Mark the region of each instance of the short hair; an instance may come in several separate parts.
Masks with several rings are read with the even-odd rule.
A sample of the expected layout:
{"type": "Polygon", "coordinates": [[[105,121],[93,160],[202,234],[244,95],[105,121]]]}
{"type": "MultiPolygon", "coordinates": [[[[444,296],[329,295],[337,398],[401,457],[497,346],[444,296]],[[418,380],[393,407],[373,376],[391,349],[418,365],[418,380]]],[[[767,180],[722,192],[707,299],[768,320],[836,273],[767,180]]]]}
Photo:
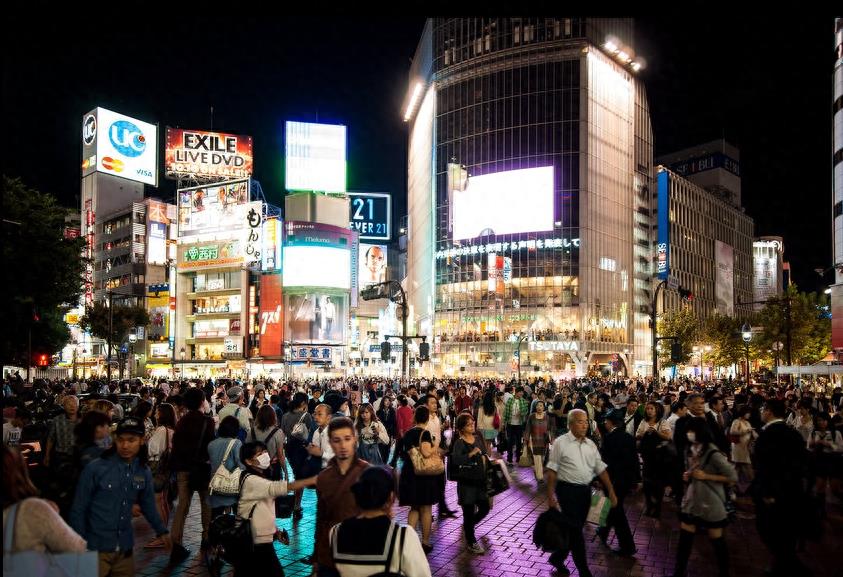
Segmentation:
{"type": "Polygon", "coordinates": [[[786,414],[786,409],[785,405],[783,401],[775,398],[770,398],[764,403],[767,410],[772,413],[774,417],[780,418],[784,418],[786,414]]]}
{"type": "Polygon", "coordinates": [[[306,407],[308,403],[308,398],[306,393],[300,392],[296,392],[292,399],[290,407],[293,412],[302,405],[306,407]]]}
{"type": "Polygon", "coordinates": [[[348,417],[343,416],[341,417],[334,417],[330,422],[328,426],[328,434],[329,438],[335,431],[345,428],[349,429],[354,433],[356,433],[353,421],[348,417]]]}
{"type": "Polygon", "coordinates": [[[264,431],[269,429],[277,424],[277,416],[274,409],[269,405],[265,404],[258,409],[255,420],[255,427],[259,430],[264,431]]]}
{"type": "Polygon", "coordinates": [[[223,438],[237,438],[240,430],[240,424],[238,418],[232,415],[228,415],[220,421],[218,432],[218,437],[223,438]]]}
{"type": "Polygon", "coordinates": [[[587,412],[581,409],[572,409],[568,414],[567,421],[569,428],[577,416],[582,415],[588,419],[588,415],[587,412]]]}
{"type": "Polygon", "coordinates": [[[474,420],[471,414],[467,412],[462,412],[456,417],[455,426],[457,432],[458,432],[465,428],[469,421],[473,421],[474,420]]]}
{"type": "Polygon", "coordinates": [[[696,442],[705,445],[713,443],[713,435],[706,420],[702,418],[691,418],[688,423],[686,428],[686,432],[694,432],[696,442]]]}
{"type": "Polygon", "coordinates": [[[627,399],[626,404],[628,406],[633,402],[640,404],[639,399],[633,396],[631,396],[627,399]]]}
{"type": "Polygon", "coordinates": [[[202,404],[205,400],[204,392],[200,388],[191,387],[184,393],[183,400],[183,405],[189,410],[199,410],[202,404]]]}
{"type": "Polygon", "coordinates": [[[409,402],[407,398],[404,394],[402,394],[397,397],[398,403],[402,406],[408,406],[409,402]]]}
{"type": "Polygon", "coordinates": [[[686,396],[685,403],[686,405],[690,405],[694,400],[699,399],[703,399],[704,401],[704,397],[702,394],[698,393],[693,393],[686,396]]]}
{"type": "Polygon", "coordinates": [[[428,408],[422,403],[416,406],[414,414],[414,423],[419,424],[424,424],[428,422],[430,418],[430,412],[428,408]]]}
{"type": "Polygon", "coordinates": [[[253,459],[257,453],[263,450],[267,450],[267,446],[263,442],[257,441],[253,441],[248,443],[243,444],[240,449],[240,461],[245,464],[247,460],[253,459]]]}
{"type": "Polygon", "coordinates": [[[387,503],[390,495],[396,493],[396,480],[391,468],[376,466],[368,466],[361,474],[357,481],[351,486],[350,490],[354,496],[355,502],[360,510],[379,510],[387,503]]]}
{"type": "Polygon", "coordinates": [[[332,410],[331,406],[325,403],[321,403],[317,405],[316,405],[314,409],[314,413],[318,410],[322,409],[322,410],[326,411],[329,416],[332,412],[332,410]]]}

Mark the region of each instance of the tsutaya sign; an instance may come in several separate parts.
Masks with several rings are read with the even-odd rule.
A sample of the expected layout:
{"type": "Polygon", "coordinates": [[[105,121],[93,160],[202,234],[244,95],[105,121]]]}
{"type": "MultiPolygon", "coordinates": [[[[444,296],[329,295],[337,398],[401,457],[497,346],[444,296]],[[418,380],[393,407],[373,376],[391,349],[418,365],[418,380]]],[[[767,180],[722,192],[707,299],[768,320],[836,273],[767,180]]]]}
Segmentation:
{"type": "Polygon", "coordinates": [[[578,351],[578,345],[577,341],[529,341],[529,351],[547,351],[551,352],[560,351],[578,351]]]}
{"type": "Polygon", "coordinates": [[[438,260],[445,258],[467,255],[484,254],[493,252],[496,253],[509,251],[560,248],[580,248],[580,239],[557,238],[555,239],[533,239],[521,241],[489,243],[484,245],[475,245],[460,247],[453,247],[449,249],[440,250],[435,253],[435,258],[438,260]]]}

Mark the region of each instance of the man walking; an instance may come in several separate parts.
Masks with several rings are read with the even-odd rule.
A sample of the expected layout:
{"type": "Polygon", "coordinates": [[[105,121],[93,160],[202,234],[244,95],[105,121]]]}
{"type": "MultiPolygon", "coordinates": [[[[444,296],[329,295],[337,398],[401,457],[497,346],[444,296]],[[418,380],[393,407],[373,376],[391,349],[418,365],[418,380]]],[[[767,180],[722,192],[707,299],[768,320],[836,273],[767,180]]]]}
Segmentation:
{"type": "Polygon", "coordinates": [[[607,544],[610,530],[614,527],[617,537],[619,548],[612,551],[618,556],[634,556],[636,550],[624,507],[624,500],[641,480],[640,468],[636,448],[635,438],[623,429],[622,425],[627,417],[620,410],[610,411],[606,419],[606,428],[607,432],[600,450],[617,497],[617,505],[611,509],[605,526],[598,529],[597,534],[603,543],[607,544]]]}
{"type": "Polygon", "coordinates": [[[608,494],[612,507],[618,507],[618,499],[607,471],[607,466],[602,460],[596,444],[586,437],[589,427],[587,414],[582,409],[573,409],[568,414],[568,433],[557,438],[552,445],[545,475],[547,482],[546,488],[549,505],[562,512],[569,530],[569,541],[567,549],[554,551],[549,560],[561,576],[570,574],[564,563],[570,551],[581,577],[593,576],[588,567],[583,529],[591,502],[591,494],[590,485],[595,476],[602,482],[608,494]]]}
{"type": "Polygon", "coordinates": [[[513,453],[515,456],[515,462],[519,461],[522,449],[524,425],[528,416],[529,405],[528,401],[524,397],[524,389],[520,386],[515,389],[515,394],[506,403],[504,411],[504,424],[506,425],[507,437],[509,441],[509,450],[507,456],[507,461],[509,465],[513,464],[513,453]]]}

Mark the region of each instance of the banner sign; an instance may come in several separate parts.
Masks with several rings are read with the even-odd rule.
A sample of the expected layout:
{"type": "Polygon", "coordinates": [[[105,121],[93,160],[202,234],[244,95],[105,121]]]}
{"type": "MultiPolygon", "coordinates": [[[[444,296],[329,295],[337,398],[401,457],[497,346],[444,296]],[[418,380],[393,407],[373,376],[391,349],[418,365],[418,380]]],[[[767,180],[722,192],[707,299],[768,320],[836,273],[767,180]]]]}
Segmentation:
{"type": "Polygon", "coordinates": [[[165,167],[165,177],[169,179],[198,178],[237,179],[251,176],[253,169],[252,137],[223,133],[180,129],[167,127],[166,132],[165,167]]]}

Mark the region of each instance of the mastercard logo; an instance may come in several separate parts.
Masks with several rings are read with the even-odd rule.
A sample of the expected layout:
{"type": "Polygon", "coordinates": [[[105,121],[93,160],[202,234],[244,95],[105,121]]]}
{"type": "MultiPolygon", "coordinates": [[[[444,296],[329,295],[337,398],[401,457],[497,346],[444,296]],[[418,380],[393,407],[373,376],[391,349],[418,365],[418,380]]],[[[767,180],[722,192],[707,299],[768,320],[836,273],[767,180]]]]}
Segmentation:
{"type": "Polygon", "coordinates": [[[105,156],[102,160],[102,165],[105,169],[114,171],[115,172],[122,172],[124,168],[124,163],[120,160],[105,156]]]}

